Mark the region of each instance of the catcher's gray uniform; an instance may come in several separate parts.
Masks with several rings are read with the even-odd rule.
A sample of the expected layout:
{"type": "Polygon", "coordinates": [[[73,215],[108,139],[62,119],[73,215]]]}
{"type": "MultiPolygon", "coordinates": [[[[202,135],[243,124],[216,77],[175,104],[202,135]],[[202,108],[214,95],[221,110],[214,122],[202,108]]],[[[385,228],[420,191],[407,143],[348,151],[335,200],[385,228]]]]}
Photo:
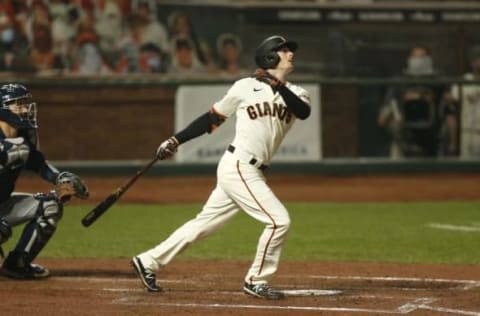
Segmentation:
{"type": "Polygon", "coordinates": [[[11,227],[27,223],[18,242],[14,249],[5,260],[3,264],[4,271],[9,276],[15,278],[35,278],[48,276],[48,270],[37,265],[33,266],[34,269],[27,269],[23,272],[19,271],[14,271],[19,263],[29,265],[43,248],[51,237],[56,229],[56,225],[61,218],[63,213],[63,205],[59,203],[54,194],[41,194],[13,193],[9,199],[0,204],[0,237],[4,242],[11,236],[11,227]]]}
{"type": "Polygon", "coordinates": [[[40,209],[43,214],[51,217],[54,213],[58,220],[61,216],[61,208],[56,201],[53,196],[49,196],[45,194],[33,194],[16,192],[11,195],[10,199],[0,204],[0,217],[7,221],[12,226],[16,226],[37,218],[40,209]]]}

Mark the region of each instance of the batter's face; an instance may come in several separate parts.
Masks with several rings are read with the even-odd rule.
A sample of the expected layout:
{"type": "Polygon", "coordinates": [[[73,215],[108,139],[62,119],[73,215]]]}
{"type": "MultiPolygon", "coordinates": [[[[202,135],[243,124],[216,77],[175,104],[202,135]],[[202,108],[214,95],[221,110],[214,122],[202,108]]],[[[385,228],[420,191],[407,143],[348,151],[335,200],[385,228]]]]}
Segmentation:
{"type": "Polygon", "coordinates": [[[285,46],[280,49],[277,53],[280,57],[280,61],[276,69],[284,71],[286,73],[290,73],[294,68],[293,62],[294,54],[289,48],[285,46]]]}

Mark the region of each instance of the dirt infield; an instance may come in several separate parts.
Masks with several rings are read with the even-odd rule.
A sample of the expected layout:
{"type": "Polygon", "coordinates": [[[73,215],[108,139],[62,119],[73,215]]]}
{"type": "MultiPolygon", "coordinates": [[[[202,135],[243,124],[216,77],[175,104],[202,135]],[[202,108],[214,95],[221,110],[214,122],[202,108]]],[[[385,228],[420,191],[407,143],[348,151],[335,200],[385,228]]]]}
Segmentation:
{"type": "MultiPolygon", "coordinates": [[[[287,294],[287,298],[280,301],[266,301],[248,297],[241,292],[241,281],[250,263],[245,261],[198,261],[178,260],[158,275],[159,283],[165,290],[161,293],[148,293],[143,290],[128,263],[128,259],[78,259],[74,260],[39,258],[38,263],[47,265],[52,271],[52,277],[46,280],[19,282],[0,277],[1,315],[177,315],[391,315],[480,315],[480,265],[434,265],[332,262],[282,262],[273,283],[287,294]]],[[[283,201],[360,201],[480,200],[480,175],[453,175],[433,175],[342,177],[272,175],[268,177],[270,185],[283,201]]],[[[215,184],[214,177],[197,177],[193,180],[185,177],[161,178],[141,178],[122,198],[122,202],[203,202],[215,184]]],[[[119,177],[107,179],[87,178],[92,194],[91,203],[102,199],[128,178],[119,177]]],[[[27,177],[19,182],[18,191],[31,191],[48,190],[49,186],[27,177]]]]}
{"type": "Polygon", "coordinates": [[[241,281],[249,262],[187,261],[180,260],[166,268],[157,278],[164,289],[163,293],[148,293],[143,290],[138,279],[134,278],[126,259],[106,260],[43,260],[39,261],[53,269],[53,275],[49,280],[17,282],[1,278],[0,296],[5,303],[2,307],[2,315],[192,315],[374,315],[397,314],[420,315],[442,315],[448,311],[455,315],[480,315],[480,270],[474,266],[448,266],[315,262],[283,262],[274,281],[278,288],[288,290],[291,296],[281,301],[268,301],[248,297],[241,292],[241,281]]]}

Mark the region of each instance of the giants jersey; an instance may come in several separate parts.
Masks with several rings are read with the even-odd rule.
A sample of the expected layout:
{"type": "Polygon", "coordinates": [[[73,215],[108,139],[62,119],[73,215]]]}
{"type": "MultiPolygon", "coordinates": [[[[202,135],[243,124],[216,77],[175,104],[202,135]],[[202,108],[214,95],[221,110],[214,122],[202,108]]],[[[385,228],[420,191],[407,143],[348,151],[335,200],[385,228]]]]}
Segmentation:
{"type": "MultiPolygon", "coordinates": [[[[235,137],[232,144],[236,148],[251,155],[264,164],[269,164],[285,136],[292,126],[296,118],[287,108],[285,102],[278,92],[274,93],[271,87],[267,84],[250,77],[236,81],[223,98],[214,104],[213,109],[215,112],[226,117],[236,114],[236,118],[235,137]]],[[[286,86],[306,103],[310,105],[310,100],[308,92],[302,88],[287,82],[286,86]]]]}

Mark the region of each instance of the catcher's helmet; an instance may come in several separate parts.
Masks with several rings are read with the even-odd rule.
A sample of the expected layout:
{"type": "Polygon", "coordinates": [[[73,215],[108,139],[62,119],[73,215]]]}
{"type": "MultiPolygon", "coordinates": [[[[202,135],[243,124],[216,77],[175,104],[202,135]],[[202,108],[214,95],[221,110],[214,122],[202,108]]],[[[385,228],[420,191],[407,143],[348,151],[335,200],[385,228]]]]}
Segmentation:
{"type": "Polygon", "coordinates": [[[0,97],[1,109],[11,111],[11,105],[19,102],[20,101],[25,108],[25,112],[16,113],[19,117],[22,122],[22,126],[33,128],[37,127],[36,115],[37,113],[36,106],[36,102],[29,102],[32,96],[28,89],[24,86],[20,84],[7,84],[0,87],[0,97]]]}
{"type": "Polygon", "coordinates": [[[289,48],[293,53],[298,49],[298,44],[293,41],[288,41],[283,37],[278,35],[274,35],[265,39],[256,49],[255,60],[256,63],[260,68],[267,69],[275,68],[279,62],[280,58],[277,53],[281,48],[285,46],[289,48]]]}

